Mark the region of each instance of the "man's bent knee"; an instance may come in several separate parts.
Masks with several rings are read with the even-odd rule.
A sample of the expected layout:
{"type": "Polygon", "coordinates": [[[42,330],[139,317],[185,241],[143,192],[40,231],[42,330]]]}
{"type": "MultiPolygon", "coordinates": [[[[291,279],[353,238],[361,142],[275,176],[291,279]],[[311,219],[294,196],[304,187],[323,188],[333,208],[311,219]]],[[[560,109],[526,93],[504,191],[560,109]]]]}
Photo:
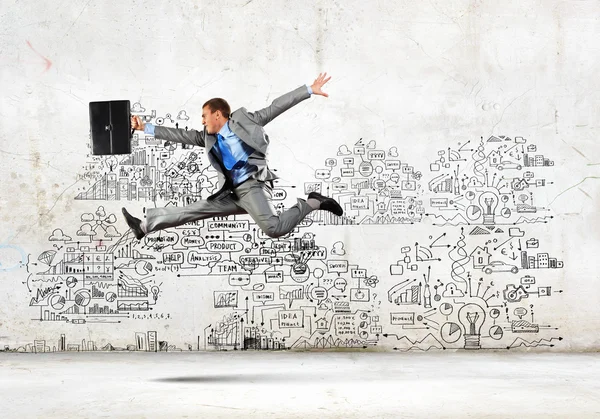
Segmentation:
{"type": "Polygon", "coordinates": [[[282,236],[286,233],[279,231],[278,232],[277,225],[271,224],[269,225],[263,225],[261,228],[262,230],[268,237],[273,238],[277,238],[282,236]]]}

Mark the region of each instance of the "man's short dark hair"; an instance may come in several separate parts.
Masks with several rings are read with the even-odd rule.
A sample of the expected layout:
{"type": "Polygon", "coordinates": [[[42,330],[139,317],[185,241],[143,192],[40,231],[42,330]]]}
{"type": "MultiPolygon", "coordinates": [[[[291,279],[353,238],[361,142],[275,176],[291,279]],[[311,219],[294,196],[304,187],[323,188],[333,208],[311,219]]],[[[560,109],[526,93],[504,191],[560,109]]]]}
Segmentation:
{"type": "Polygon", "coordinates": [[[216,112],[217,110],[220,111],[224,118],[228,119],[231,112],[229,104],[224,99],[220,98],[214,98],[207,101],[202,107],[208,107],[212,113],[216,112]]]}

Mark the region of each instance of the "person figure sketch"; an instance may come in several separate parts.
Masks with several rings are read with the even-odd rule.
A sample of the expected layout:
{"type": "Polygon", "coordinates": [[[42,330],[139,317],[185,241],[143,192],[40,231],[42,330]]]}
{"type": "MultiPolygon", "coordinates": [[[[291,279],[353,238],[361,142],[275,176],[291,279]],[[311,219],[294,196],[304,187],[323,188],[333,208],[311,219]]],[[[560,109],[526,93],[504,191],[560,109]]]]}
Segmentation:
{"type": "Polygon", "coordinates": [[[203,131],[170,128],[143,123],[138,116],[131,116],[132,129],[144,131],[158,139],[190,145],[204,147],[210,163],[217,170],[219,190],[209,197],[182,207],[174,206],[147,209],[145,221],[132,216],[124,207],[122,212],[128,225],[138,240],[150,233],[202,219],[239,214],[249,214],[268,237],[277,238],[290,232],[313,210],[327,210],[340,217],[344,212],[336,200],[311,191],[306,200],[298,198],[296,204],[278,215],[272,203],[273,180],[279,178],[268,167],[266,158],[269,139],[263,127],[282,113],[313,95],[329,96],[321,89],[332,77],[326,78],[327,73],[320,73],[311,86],[303,85],[273,100],[270,106],[251,113],[243,107],[231,113],[228,103],[222,98],[209,99],[202,107],[203,131]]]}

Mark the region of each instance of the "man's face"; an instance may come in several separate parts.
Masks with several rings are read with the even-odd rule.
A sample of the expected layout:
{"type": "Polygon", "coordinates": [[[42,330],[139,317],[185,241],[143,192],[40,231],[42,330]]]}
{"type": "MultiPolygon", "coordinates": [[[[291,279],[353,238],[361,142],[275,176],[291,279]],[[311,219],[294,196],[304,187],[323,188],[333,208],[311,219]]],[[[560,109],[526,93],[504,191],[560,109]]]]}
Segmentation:
{"type": "Polygon", "coordinates": [[[220,111],[212,112],[208,106],[203,108],[202,113],[202,124],[206,127],[208,134],[215,134],[219,131],[219,127],[220,111]]]}

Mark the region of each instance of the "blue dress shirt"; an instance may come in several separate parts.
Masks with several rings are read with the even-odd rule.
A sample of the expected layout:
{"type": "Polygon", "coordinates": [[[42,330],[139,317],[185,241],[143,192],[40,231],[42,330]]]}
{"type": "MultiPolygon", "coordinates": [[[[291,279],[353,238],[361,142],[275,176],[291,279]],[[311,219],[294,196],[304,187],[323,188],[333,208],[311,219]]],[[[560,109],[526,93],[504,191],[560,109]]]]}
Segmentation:
{"type": "Polygon", "coordinates": [[[221,147],[223,146],[228,147],[231,154],[238,163],[229,171],[229,176],[234,186],[237,186],[249,178],[258,168],[254,165],[247,164],[248,157],[254,152],[253,148],[249,146],[239,139],[239,137],[232,132],[229,127],[229,122],[228,120],[218,133],[223,137],[223,145],[218,139],[214,147],[215,153],[221,162],[223,162],[221,147]]]}

